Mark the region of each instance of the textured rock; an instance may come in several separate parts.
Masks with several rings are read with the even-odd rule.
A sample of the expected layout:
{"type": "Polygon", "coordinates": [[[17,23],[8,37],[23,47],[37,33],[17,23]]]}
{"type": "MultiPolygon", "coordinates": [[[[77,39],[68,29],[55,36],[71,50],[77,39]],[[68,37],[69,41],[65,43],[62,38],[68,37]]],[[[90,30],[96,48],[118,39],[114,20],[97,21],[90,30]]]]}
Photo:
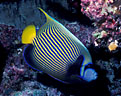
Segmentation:
{"type": "Polygon", "coordinates": [[[48,9],[50,7],[54,7],[50,5],[54,4],[58,4],[59,3],[63,8],[68,9],[68,5],[67,0],[10,0],[8,3],[8,0],[4,0],[3,3],[1,0],[0,5],[0,23],[15,26],[18,28],[22,28],[22,29],[26,26],[30,24],[34,24],[39,26],[43,24],[45,21],[44,15],[38,10],[38,7],[41,7],[43,9],[49,14],[53,17],[57,17],[55,16],[55,12],[48,9]]]}

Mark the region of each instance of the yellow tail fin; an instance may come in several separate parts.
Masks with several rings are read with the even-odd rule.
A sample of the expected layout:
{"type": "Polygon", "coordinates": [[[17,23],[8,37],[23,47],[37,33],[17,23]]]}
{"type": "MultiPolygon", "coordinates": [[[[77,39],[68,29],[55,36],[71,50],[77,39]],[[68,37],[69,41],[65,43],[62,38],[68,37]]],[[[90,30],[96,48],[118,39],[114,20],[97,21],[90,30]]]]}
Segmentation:
{"type": "Polygon", "coordinates": [[[22,37],[22,43],[25,44],[32,44],[32,40],[36,37],[36,30],[34,25],[30,25],[28,26],[23,30],[22,37]]]}

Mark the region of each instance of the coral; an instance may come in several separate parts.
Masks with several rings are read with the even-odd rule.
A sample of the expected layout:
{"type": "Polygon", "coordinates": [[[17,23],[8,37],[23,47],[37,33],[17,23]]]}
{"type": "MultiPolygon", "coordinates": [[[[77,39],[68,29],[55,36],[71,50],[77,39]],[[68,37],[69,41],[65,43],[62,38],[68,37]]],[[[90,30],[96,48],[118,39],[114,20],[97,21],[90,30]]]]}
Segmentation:
{"type": "Polygon", "coordinates": [[[20,38],[21,34],[21,30],[17,29],[13,26],[9,26],[4,24],[0,24],[0,42],[2,43],[3,47],[7,49],[8,50],[12,47],[14,47],[14,45],[19,44],[20,44],[21,40],[21,36],[20,38]]]}
{"type": "MultiPolygon", "coordinates": [[[[92,32],[92,40],[95,47],[93,47],[103,51],[100,51],[99,52],[99,60],[96,59],[94,62],[96,65],[100,66],[101,70],[106,70],[106,76],[108,79],[110,83],[111,84],[107,84],[108,88],[108,89],[110,92],[111,96],[116,96],[121,95],[121,87],[120,89],[121,82],[120,78],[121,70],[120,72],[121,66],[121,58],[120,60],[121,44],[121,10],[120,5],[121,7],[121,1],[119,0],[81,0],[81,12],[87,16],[89,18],[95,22],[93,24],[95,27],[97,29],[92,32]],[[100,53],[102,52],[102,54],[100,53]],[[104,57],[102,57],[103,55],[104,57]],[[105,56],[104,55],[105,53],[105,56]]],[[[97,50],[96,52],[98,53],[97,50]]],[[[94,58],[96,58],[95,56],[94,58]]]]}
{"type": "Polygon", "coordinates": [[[9,59],[7,61],[5,69],[3,73],[3,79],[0,86],[0,94],[3,94],[5,96],[9,96],[7,95],[12,96],[60,96],[61,94],[61,92],[60,92],[56,90],[58,89],[54,88],[47,87],[36,81],[35,81],[37,77],[37,73],[39,72],[34,72],[33,70],[29,70],[28,67],[23,60],[22,53],[18,54],[17,52],[9,55],[9,59]],[[30,81],[26,81],[26,79],[28,80],[30,81]]]}
{"type": "MultiPolygon", "coordinates": [[[[106,71],[106,77],[109,81],[109,83],[104,82],[100,81],[99,83],[103,86],[102,84],[104,83],[104,86],[108,86],[108,90],[109,90],[112,96],[116,96],[121,94],[121,87],[120,89],[121,83],[120,77],[121,71],[121,58],[120,60],[121,54],[120,56],[121,50],[121,25],[120,0],[81,0],[81,10],[85,15],[95,22],[93,23],[94,27],[84,26],[76,22],[68,23],[64,25],[89,49],[90,52],[93,60],[93,63],[101,69],[101,72],[106,71]],[[106,49],[111,43],[111,46],[113,41],[116,45],[114,49],[116,48],[116,50],[110,51],[106,49]],[[96,46],[92,47],[92,42],[96,46]],[[104,61],[103,58],[107,58],[104,61]],[[92,48],[89,47],[91,46],[92,48]],[[102,51],[99,50],[104,50],[102,51]],[[96,58],[99,57],[98,59],[96,58]]],[[[23,59],[23,51],[26,46],[21,44],[21,36],[22,30],[20,29],[16,29],[16,27],[20,27],[22,28],[25,27],[26,23],[33,23],[33,20],[35,21],[39,19],[35,17],[39,17],[40,19],[39,12],[35,16],[31,17],[36,19],[29,19],[26,18],[32,13],[28,14],[28,10],[27,8],[25,13],[23,10],[26,7],[25,2],[21,2],[17,5],[20,5],[19,11],[14,11],[15,8],[16,10],[17,3],[10,4],[7,8],[11,7],[13,9],[11,10],[9,11],[17,17],[15,18],[19,18],[21,19],[16,19],[12,16],[10,17],[12,21],[10,21],[16,25],[17,26],[13,26],[2,24],[0,24],[0,41],[5,49],[7,49],[8,53],[3,74],[3,79],[0,85],[0,96],[65,96],[58,90],[62,89],[57,88],[52,85],[49,88],[48,86],[43,84],[37,80],[37,74],[42,75],[42,73],[40,72],[35,71],[28,67],[23,59]],[[19,12],[20,17],[15,13],[19,12]],[[30,21],[28,22],[25,21],[30,21]]],[[[83,92],[85,95],[85,91],[83,89],[82,91],[74,86],[75,91],[72,90],[69,84],[69,87],[61,87],[65,90],[68,88],[71,90],[64,92],[74,91],[66,94],[71,94],[76,94],[81,95],[83,92]]],[[[78,0],[72,1],[74,0],[70,0],[72,6],[80,8],[79,7],[78,0]]],[[[86,89],[86,93],[91,92],[96,94],[95,90],[93,90],[93,87],[89,87],[87,92],[87,90],[86,89]]],[[[99,88],[101,90],[97,91],[99,86],[96,86],[96,92],[101,94],[101,92],[106,94],[105,91],[102,92],[103,87],[99,88]]],[[[65,18],[64,20],[63,18],[59,21],[64,22],[65,18]]],[[[49,7],[45,8],[44,4],[43,5],[45,9],[49,9],[49,7]]],[[[8,13],[6,9],[5,10],[6,15],[8,13]]],[[[29,5],[30,5],[30,1],[27,1],[29,5]]],[[[38,11],[32,11],[32,12],[36,13],[38,11]]],[[[34,10],[33,7],[30,9],[34,10]]],[[[72,96],[76,96],[74,95],[69,95],[72,96]]],[[[39,22],[40,25],[40,21],[36,21],[39,22]]],[[[104,75],[101,77],[105,77],[104,75]]],[[[48,11],[51,12],[51,10],[48,11]]],[[[57,15],[56,12],[55,15],[57,15]]]]}
{"type": "Polygon", "coordinates": [[[85,15],[86,13],[86,17],[87,15],[90,19],[97,20],[103,18],[105,17],[103,16],[105,16],[109,15],[107,14],[110,13],[114,14],[116,12],[116,8],[108,5],[114,2],[112,1],[114,0],[81,0],[81,6],[82,6],[81,10],[85,15]]]}
{"type": "Polygon", "coordinates": [[[120,89],[121,83],[120,77],[117,76],[120,76],[120,71],[119,73],[121,66],[121,61],[119,61],[115,58],[110,58],[109,61],[100,60],[96,60],[96,64],[100,66],[102,70],[106,70],[107,71],[106,76],[109,80],[110,82],[111,83],[107,85],[109,90],[111,94],[111,96],[118,96],[119,95],[120,96],[121,92],[121,87],[120,89]]]}
{"type": "Polygon", "coordinates": [[[110,51],[116,50],[117,46],[118,48],[118,43],[115,39],[115,42],[111,42],[108,47],[110,51]]]}
{"type": "Polygon", "coordinates": [[[86,14],[90,19],[94,21],[93,25],[97,28],[92,34],[92,35],[94,39],[93,43],[94,41],[95,46],[103,46],[108,47],[109,43],[110,43],[116,40],[119,42],[118,39],[120,36],[118,35],[121,35],[120,25],[121,26],[120,18],[121,20],[120,15],[121,15],[120,8],[120,0],[81,0],[81,7],[82,7],[81,9],[82,13],[86,14]],[[102,45],[103,40],[105,43],[105,45],[102,45]]]}
{"type": "Polygon", "coordinates": [[[61,96],[61,92],[60,92],[56,90],[58,89],[54,88],[47,87],[38,82],[34,81],[24,81],[26,82],[22,82],[21,85],[20,90],[22,91],[15,91],[11,93],[11,96],[61,96]]]}
{"type": "Polygon", "coordinates": [[[73,35],[74,34],[84,45],[88,47],[91,43],[92,45],[92,35],[91,35],[94,30],[95,30],[95,28],[87,26],[82,25],[76,22],[71,22],[73,23],[68,23],[65,25],[67,29],[68,28],[70,31],[70,33],[71,31],[73,35]]]}
{"type": "Polygon", "coordinates": [[[48,87],[44,85],[39,82],[37,82],[37,75],[38,73],[41,74],[41,72],[38,72],[31,69],[30,70],[28,66],[25,62],[23,58],[23,51],[26,46],[27,45],[21,45],[20,41],[21,39],[21,33],[22,31],[18,29],[14,29],[16,28],[13,26],[9,26],[2,24],[0,24],[0,29],[1,27],[0,34],[0,40],[4,48],[6,48],[8,51],[9,52],[7,57],[6,60],[5,66],[3,74],[2,81],[0,85],[0,96],[61,96],[62,94],[61,92],[56,89],[58,88],[48,87]]]}

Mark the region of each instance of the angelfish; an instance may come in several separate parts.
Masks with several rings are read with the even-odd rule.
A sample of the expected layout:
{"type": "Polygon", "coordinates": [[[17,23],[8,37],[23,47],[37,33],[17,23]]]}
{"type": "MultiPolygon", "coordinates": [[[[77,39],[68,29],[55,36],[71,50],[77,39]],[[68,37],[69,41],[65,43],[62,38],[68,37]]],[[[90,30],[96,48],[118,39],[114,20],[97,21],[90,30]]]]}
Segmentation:
{"type": "Polygon", "coordinates": [[[26,27],[23,31],[22,36],[22,43],[24,44],[28,44],[28,45],[25,49],[23,54],[26,62],[31,68],[41,71],[55,78],[56,79],[65,83],[73,83],[79,82],[83,80],[89,82],[90,82],[97,79],[97,73],[94,68],[90,67],[92,66],[92,61],[91,56],[87,48],[82,44],[80,40],[76,37],[66,28],[60,23],[50,16],[43,10],[40,8],[39,8],[44,14],[46,18],[46,23],[40,28],[38,32],[36,32],[36,29],[34,25],[30,25],[26,27]]]}

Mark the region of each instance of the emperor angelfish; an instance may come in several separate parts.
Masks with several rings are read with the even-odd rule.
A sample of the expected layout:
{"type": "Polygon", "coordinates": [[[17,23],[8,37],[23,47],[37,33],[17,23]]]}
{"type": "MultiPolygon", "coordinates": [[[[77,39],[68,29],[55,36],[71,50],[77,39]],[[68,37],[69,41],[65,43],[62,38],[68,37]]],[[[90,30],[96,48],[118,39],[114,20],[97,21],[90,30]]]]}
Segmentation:
{"type": "Polygon", "coordinates": [[[47,14],[47,13],[40,8],[39,8],[44,14],[46,18],[46,23],[41,27],[37,33],[36,34],[36,29],[34,25],[30,25],[26,27],[23,31],[22,36],[22,43],[24,44],[28,44],[24,51],[24,58],[28,65],[34,69],[41,71],[48,74],[56,79],[65,83],[71,83],[75,82],[85,81],[89,82],[96,79],[97,78],[97,74],[95,70],[91,67],[92,65],[92,61],[91,56],[89,52],[85,46],[81,43],[79,39],[74,36],[71,32],[60,23],[47,14]]]}

